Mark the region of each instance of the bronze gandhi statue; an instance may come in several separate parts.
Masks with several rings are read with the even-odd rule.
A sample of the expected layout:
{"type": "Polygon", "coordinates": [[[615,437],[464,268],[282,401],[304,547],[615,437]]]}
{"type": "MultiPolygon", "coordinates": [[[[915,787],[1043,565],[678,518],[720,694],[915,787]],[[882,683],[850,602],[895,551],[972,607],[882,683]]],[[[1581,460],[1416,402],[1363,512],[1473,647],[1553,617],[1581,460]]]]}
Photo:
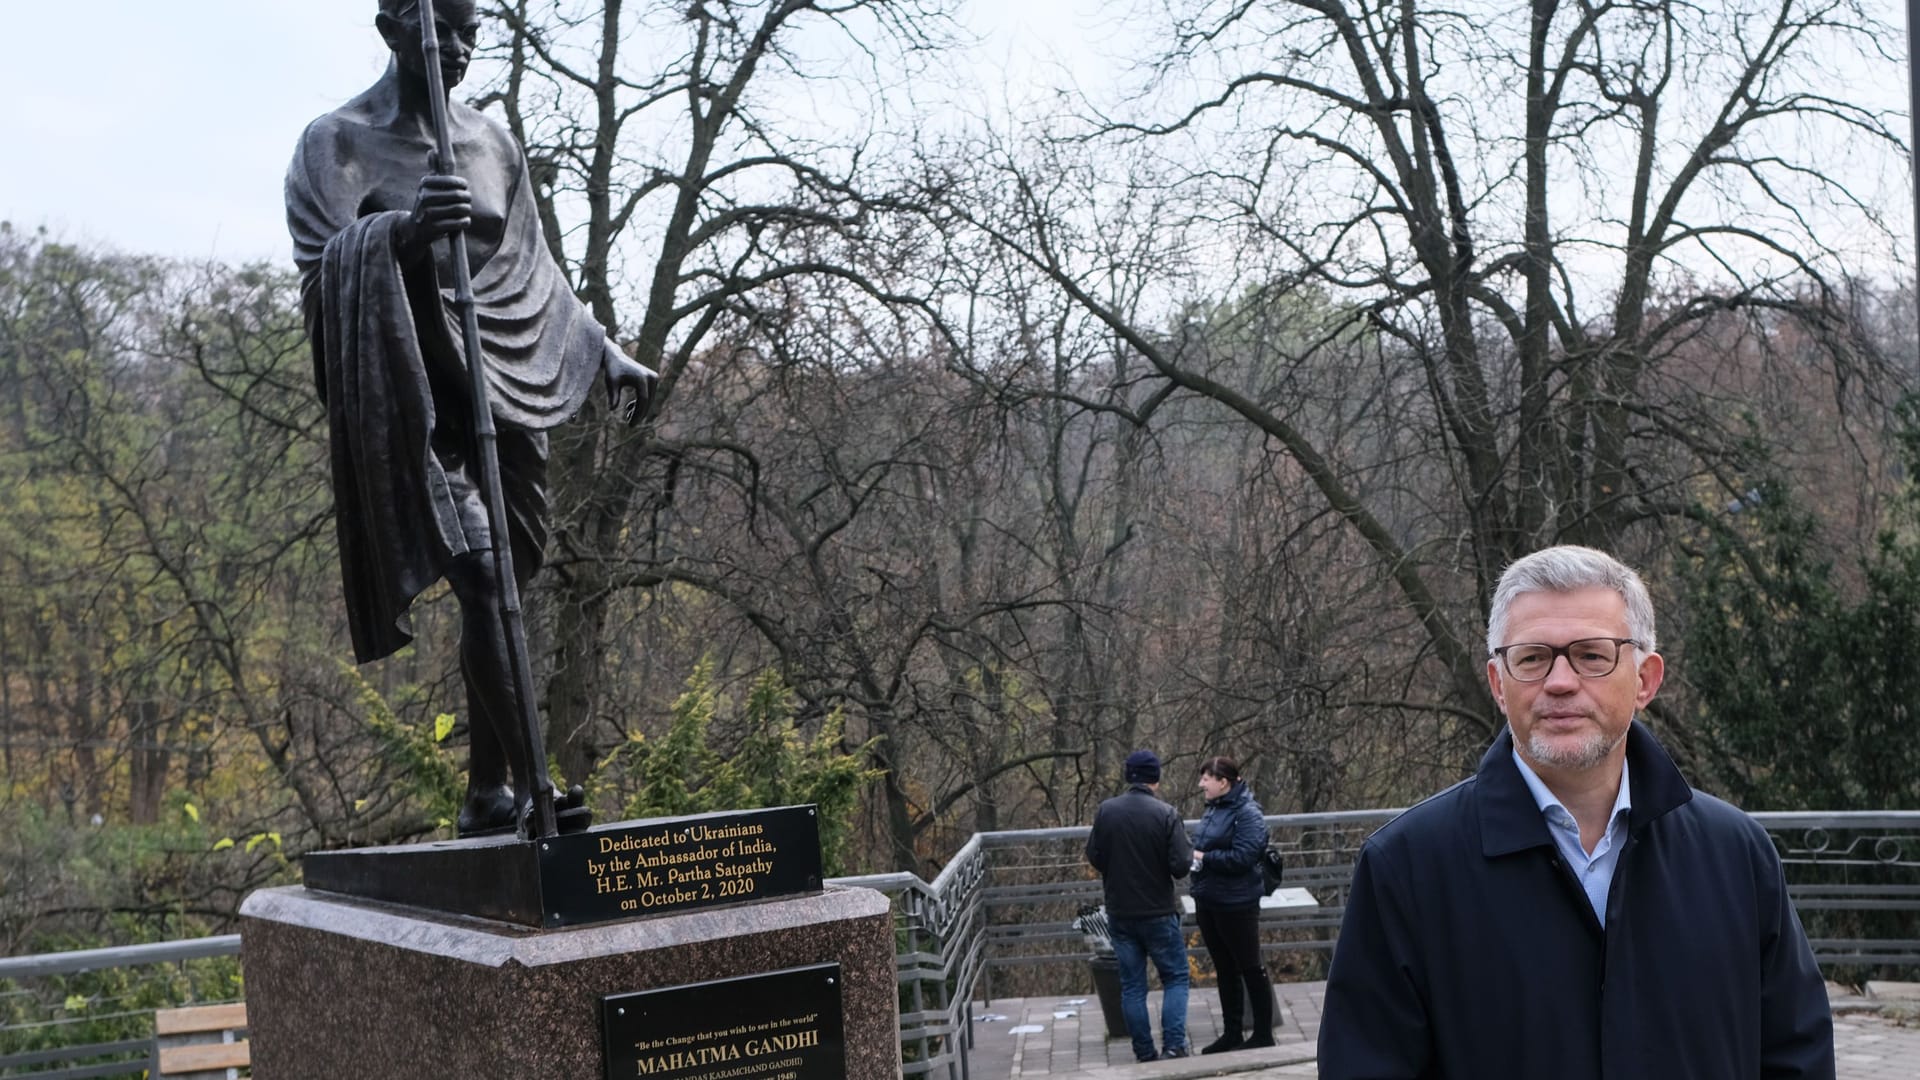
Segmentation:
{"type": "Polygon", "coordinates": [[[455,87],[466,74],[479,30],[475,0],[440,0],[432,6],[440,79],[432,78],[424,55],[419,0],[380,0],[375,24],[393,55],[376,84],[306,127],[288,170],[286,202],[318,386],[328,408],[332,476],[345,592],[355,657],[361,664],[389,655],[412,640],[408,610],[416,596],[444,576],[462,610],[461,667],[468,697],[471,749],[468,789],[457,822],[461,836],[501,831],[521,820],[546,774],[536,723],[524,726],[508,650],[525,648],[500,602],[536,574],[548,528],[546,430],[575,415],[599,375],[612,401],[632,389],[631,419],[646,413],[656,376],[616,346],[572,292],[542,235],[524,155],[503,126],[462,103],[441,98],[457,176],[439,166],[432,83],[455,87]],[[454,283],[453,244],[433,241],[464,231],[485,394],[493,421],[513,580],[509,593],[499,578],[480,460],[487,440],[479,437],[454,283]]]}

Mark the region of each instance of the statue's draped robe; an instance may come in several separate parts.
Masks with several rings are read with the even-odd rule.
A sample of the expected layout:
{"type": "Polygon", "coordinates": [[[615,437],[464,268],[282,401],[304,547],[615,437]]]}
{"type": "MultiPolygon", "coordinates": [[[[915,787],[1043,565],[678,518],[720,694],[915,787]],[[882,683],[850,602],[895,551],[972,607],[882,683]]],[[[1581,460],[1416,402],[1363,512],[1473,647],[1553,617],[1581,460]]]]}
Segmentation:
{"type": "MultiPolygon", "coordinates": [[[[441,266],[424,257],[404,267],[395,253],[395,228],[406,219],[432,147],[375,122],[381,111],[370,93],[309,125],[297,149],[286,181],[286,199],[317,383],[327,404],[338,535],[353,647],[360,663],[387,656],[412,640],[408,610],[413,599],[442,576],[451,559],[491,543],[472,440],[471,397],[444,244],[434,244],[441,266]]],[[[525,582],[536,569],[546,530],[546,430],[576,413],[601,368],[604,331],[576,299],[542,239],[524,158],[505,130],[466,106],[451,103],[456,162],[473,189],[475,213],[469,236],[470,260],[489,398],[499,436],[499,455],[517,578],[525,582]]]]}

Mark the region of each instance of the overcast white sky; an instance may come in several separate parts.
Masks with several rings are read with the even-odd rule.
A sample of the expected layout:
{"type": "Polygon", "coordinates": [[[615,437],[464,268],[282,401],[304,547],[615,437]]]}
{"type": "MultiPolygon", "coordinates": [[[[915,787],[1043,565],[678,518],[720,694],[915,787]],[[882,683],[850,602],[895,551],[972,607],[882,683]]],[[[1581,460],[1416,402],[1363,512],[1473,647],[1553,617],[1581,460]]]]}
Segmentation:
{"type": "MultiPolygon", "coordinates": [[[[386,62],[385,50],[371,24],[376,0],[103,0],[80,8],[40,0],[6,4],[7,55],[0,62],[0,218],[27,229],[45,225],[64,240],[107,244],[122,251],[235,261],[289,258],[280,185],[293,143],[307,122],[373,82],[386,62]]],[[[1115,12],[1136,6],[1127,0],[965,0],[964,20],[988,40],[974,56],[985,97],[1016,102],[1061,78],[1057,62],[1073,67],[1082,85],[1114,77],[1101,56],[1114,52],[1115,12]]],[[[1903,24],[1895,0],[1883,0],[1895,25],[1903,24]]]]}
{"type": "MultiPolygon", "coordinates": [[[[27,229],[45,225],[63,240],[103,243],[127,252],[229,260],[290,259],[280,186],[294,142],[306,123],[369,85],[383,70],[387,52],[371,26],[376,0],[102,0],[79,9],[43,0],[5,5],[6,54],[0,69],[0,218],[27,229]]],[[[981,54],[989,65],[1076,47],[1086,23],[1074,15],[1103,7],[1092,0],[970,0],[967,21],[992,38],[981,54]]]]}

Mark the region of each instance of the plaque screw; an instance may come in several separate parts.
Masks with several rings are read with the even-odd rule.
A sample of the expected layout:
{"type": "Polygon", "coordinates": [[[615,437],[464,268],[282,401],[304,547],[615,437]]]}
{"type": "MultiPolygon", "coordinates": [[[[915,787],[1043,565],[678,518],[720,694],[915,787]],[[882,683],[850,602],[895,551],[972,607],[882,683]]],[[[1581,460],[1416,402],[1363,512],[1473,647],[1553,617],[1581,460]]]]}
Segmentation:
{"type": "Polygon", "coordinates": [[[617,1008],[616,1011],[617,1015],[624,1016],[625,1012],[624,1008],[617,1008]]]}

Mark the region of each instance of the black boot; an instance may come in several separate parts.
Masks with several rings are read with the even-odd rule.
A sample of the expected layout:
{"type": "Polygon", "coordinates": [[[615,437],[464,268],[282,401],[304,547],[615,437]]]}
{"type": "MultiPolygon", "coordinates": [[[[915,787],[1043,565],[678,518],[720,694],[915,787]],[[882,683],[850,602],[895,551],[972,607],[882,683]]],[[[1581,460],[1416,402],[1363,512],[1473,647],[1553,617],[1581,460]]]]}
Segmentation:
{"type": "Polygon", "coordinates": [[[1227,977],[1219,980],[1219,991],[1223,1032],[1221,1036],[1201,1049],[1203,1055],[1239,1049],[1243,1042],[1241,1033],[1244,991],[1241,978],[1227,977]]]}
{"type": "Polygon", "coordinates": [[[1276,1045],[1273,1033],[1274,1009],[1273,989],[1263,968],[1243,974],[1245,993],[1251,1007],[1252,1027],[1251,1035],[1242,1045],[1247,1048],[1270,1047],[1276,1045]]]}

